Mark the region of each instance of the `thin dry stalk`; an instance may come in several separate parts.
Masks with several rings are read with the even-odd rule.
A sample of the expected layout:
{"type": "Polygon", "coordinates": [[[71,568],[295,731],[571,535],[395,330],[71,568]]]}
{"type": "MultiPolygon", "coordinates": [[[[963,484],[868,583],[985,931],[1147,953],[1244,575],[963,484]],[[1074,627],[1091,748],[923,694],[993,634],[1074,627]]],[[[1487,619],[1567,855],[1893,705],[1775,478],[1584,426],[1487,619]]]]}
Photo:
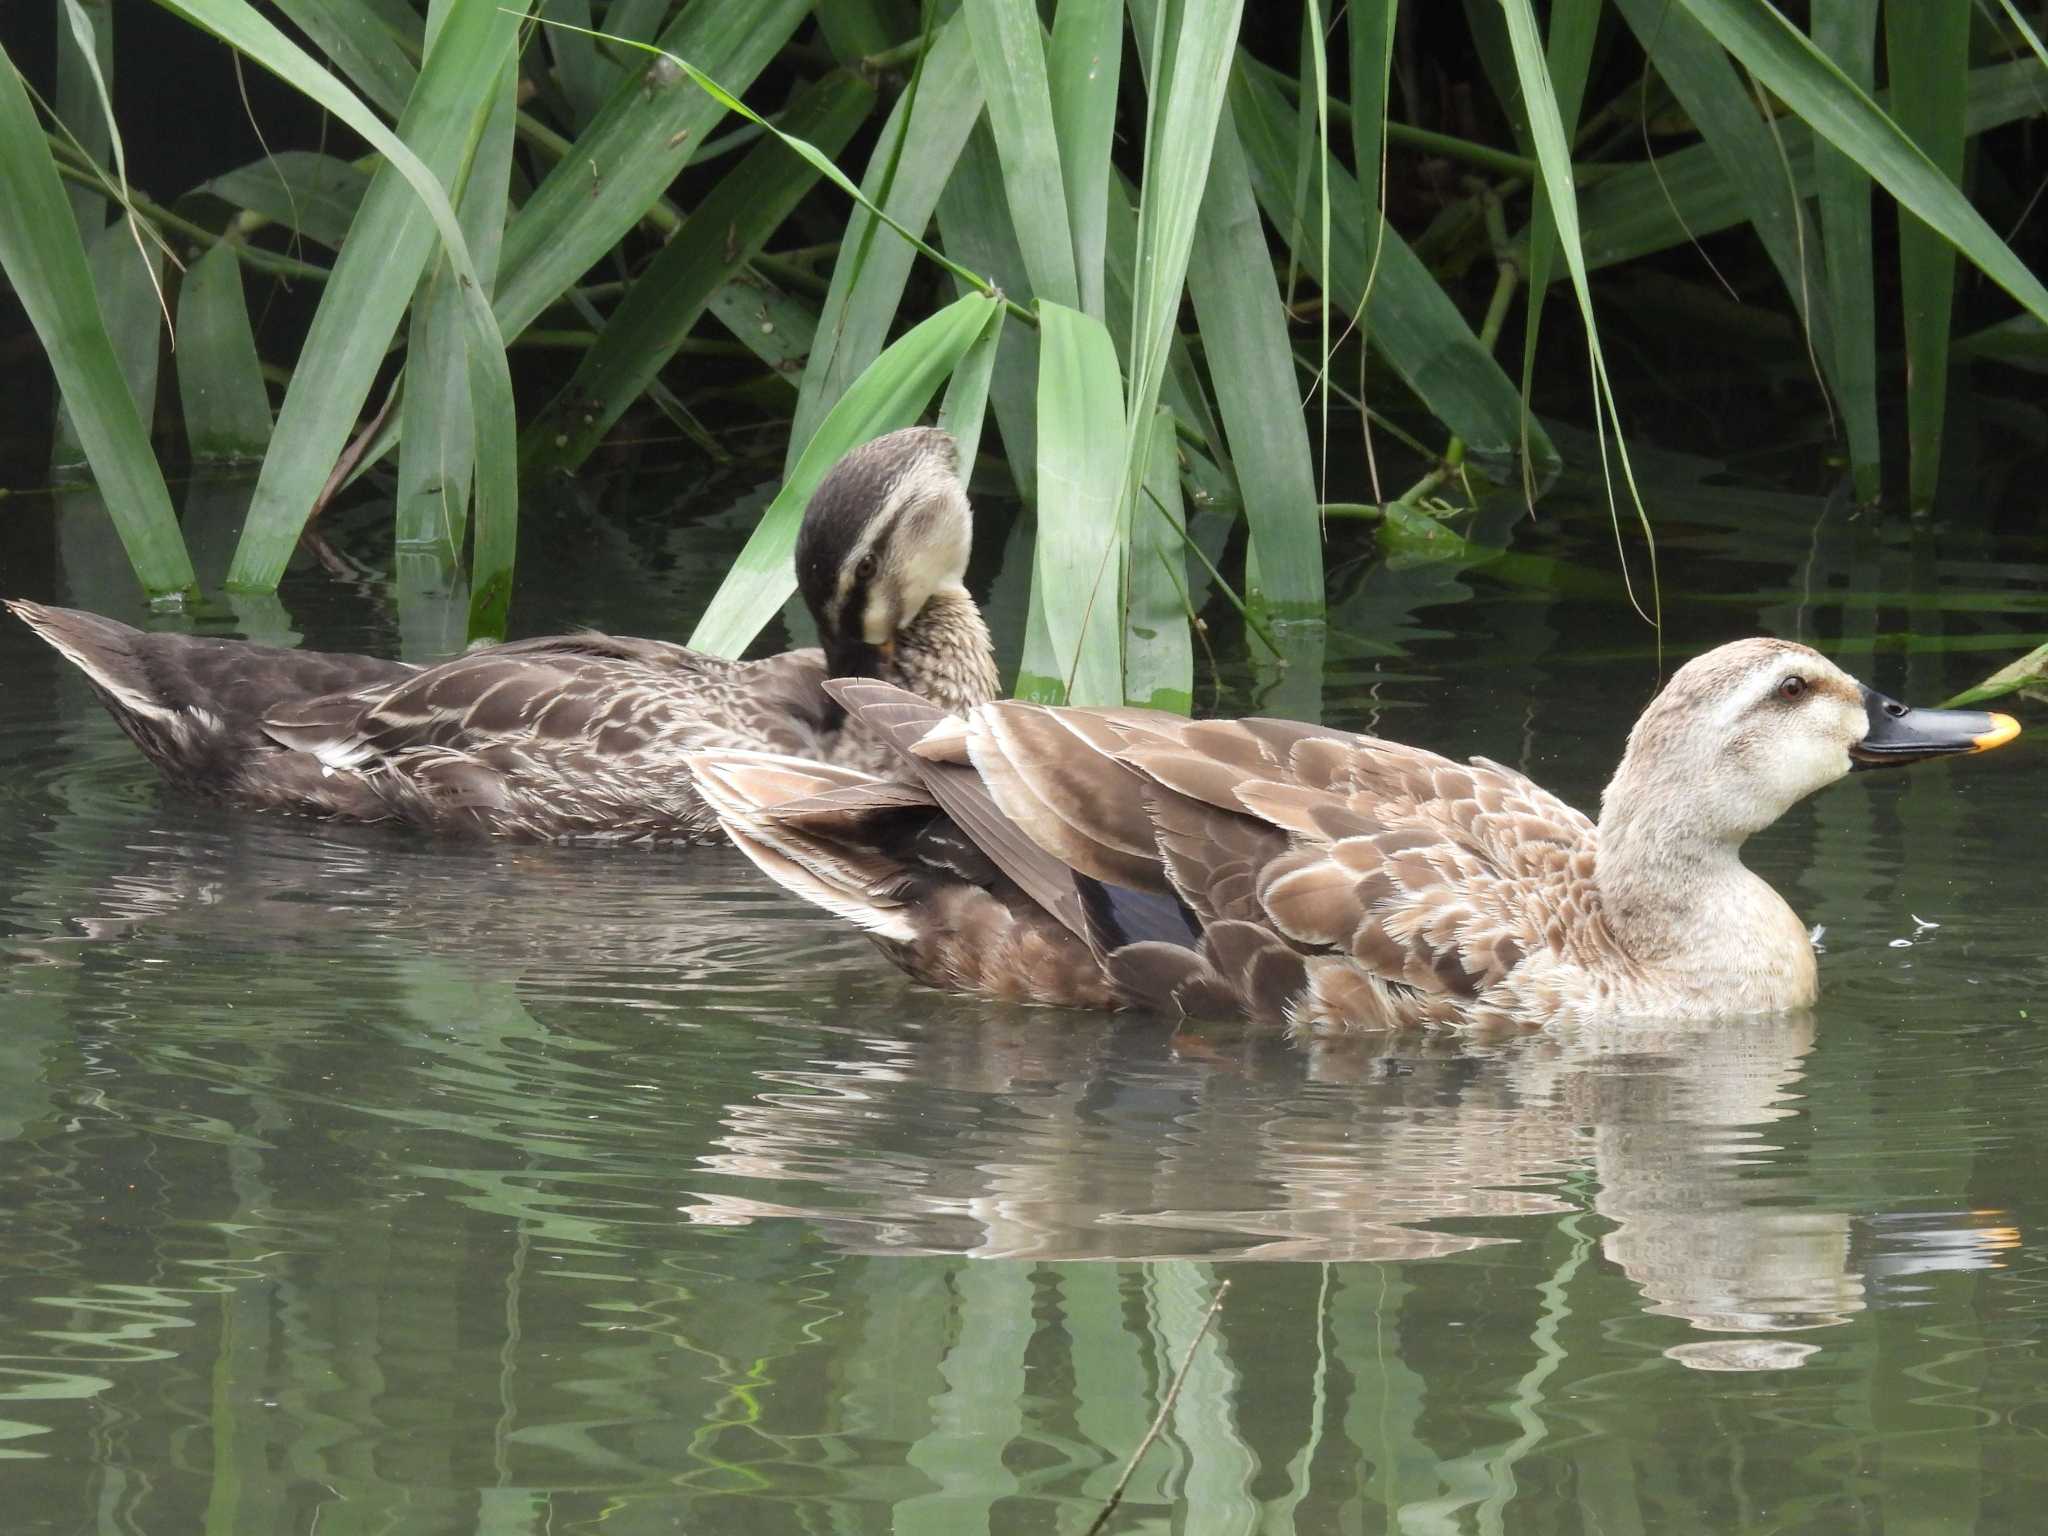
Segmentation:
{"type": "Polygon", "coordinates": [[[1139,1462],[1160,1434],[1182,1388],[1196,1352],[1209,1329],[1230,1288],[1231,1282],[1225,1279],[1219,1286],[1185,1354],[1153,1421],[1131,1457],[1103,1509],[1088,1528],[1084,1536],[1098,1536],[1119,1504],[1139,1462]]]}

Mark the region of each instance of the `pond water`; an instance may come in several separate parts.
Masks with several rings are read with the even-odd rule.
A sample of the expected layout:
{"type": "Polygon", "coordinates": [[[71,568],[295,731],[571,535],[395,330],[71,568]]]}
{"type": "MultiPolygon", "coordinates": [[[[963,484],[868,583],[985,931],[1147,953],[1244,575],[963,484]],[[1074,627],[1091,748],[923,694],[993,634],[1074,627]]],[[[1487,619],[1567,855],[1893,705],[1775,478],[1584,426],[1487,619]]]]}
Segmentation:
{"type": "MultiPolygon", "coordinates": [[[[766,886],[739,857],[452,845],[242,815],[168,795],[71,671],[11,622],[0,626],[0,1439],[8,1532],[1075,1533],[1089,1529],[1194,1346],[1183,1385],[1108,1530],[1198,1532],[2036,1531],[2048,1438],[2047,960],[2042,957],[2041,730],[1989,758],[1843,782],[1754,842],[1752,859],[1823,932],[1823,1003],[1813,1015],[1678,1032],[1613,1029],[1480,1048],[1384,1038],[1301,1045],[1257,1031],[985,1006],[917,990],[838,923],[766,886]]],[[[1336,535],[1333,627],[1284,672],[1248,668],[1219,621],[1225,680],[1202,709],[1303,714],[1514,764],[1589,807],[1658,671],[1648,631],[1629,615],[1595,497],[1562,495],[1503,561],[1376,553],[1368,529],[1336,535]]],[[[1663,541],[1667,659],[1759,630],[1816,640],[1887,692],[1932,702],[2011,658],[2014,632],[2043,628],[2048,554],[2034,537],[1855,515],[1823,500],[1723,482],[1704,461],[1642,457],[1663,541]]],[[[523,634],[582,623],[681,637],[759,502],[741,480],[678,497],[633,485],[529,518],[515,624],[523,634]]],[[[420,657],[447,648],[447,609],[315,568],[199,627],[420,657]]],[[[135,617],[133,592],[84,502],[13,513],[1,553],[9,592],[135,617]]],[[[975,570],[1013,650],[1022,585],[993,538],[975,570]]],[[[381,559],[373,506],[334,528],[343,557],[381,559]]],[[[189,516],[233,518],[234,489],[198,487],[189,516]]]]}

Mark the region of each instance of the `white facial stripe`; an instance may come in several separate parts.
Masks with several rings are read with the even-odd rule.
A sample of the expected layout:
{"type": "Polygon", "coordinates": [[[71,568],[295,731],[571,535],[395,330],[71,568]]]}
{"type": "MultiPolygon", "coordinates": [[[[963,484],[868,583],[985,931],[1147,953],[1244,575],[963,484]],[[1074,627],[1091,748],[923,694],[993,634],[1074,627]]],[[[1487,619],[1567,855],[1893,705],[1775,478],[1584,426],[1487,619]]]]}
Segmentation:
{"type": "Polygon", "coordinates": [[[837,591],[843,600],[853,585],[858,564],[886,538],[909,500],[906,483],[900,479],[890,498],[870,521],[849,551],[838,574],[837,591]]]}

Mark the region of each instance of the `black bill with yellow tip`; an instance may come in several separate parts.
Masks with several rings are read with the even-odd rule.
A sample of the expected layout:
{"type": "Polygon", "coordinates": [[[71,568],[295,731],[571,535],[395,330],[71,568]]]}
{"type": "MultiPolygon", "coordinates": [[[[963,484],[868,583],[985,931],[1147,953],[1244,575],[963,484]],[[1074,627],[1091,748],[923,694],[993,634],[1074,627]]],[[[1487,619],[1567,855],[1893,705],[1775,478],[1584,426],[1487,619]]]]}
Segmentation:
{"type": "Polygon", "coordinates": [[[2000,746],[2020,733],[2019,723],[2006,714],[1978,711],[1910,708],[1865,686],[1861,689],[1870,727],[1864,739],[1850,748],[1853,769],[1910,765],[1930,758],[1976,753],[2000,746]]]}

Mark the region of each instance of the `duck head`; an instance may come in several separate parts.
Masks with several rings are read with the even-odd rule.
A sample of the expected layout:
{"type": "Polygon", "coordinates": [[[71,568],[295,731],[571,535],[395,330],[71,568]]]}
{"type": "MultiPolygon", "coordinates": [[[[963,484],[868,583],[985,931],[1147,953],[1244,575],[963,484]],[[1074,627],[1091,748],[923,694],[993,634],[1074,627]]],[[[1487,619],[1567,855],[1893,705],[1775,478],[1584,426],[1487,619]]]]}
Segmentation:
{"type": "Polygon", "coordinates": [[[1872,690],[1807,646],[1761,637],[1725,645],[1687,662],[1638,719],[1619,769],[1603,795],[1603,838],[1609,817],[1645,809],[1641,802],[1665,801],[1660,814],[1681,819],[1710,842],[1737,843],[1772,823],[1797,802],[1856,768],[1900,766],[1934,757],[1973,753],[1999,746],[2019,733],[2019,725],[2007,715],[1965,710],[1912,709],[1872,690]]]}
{"type": "Polygon", "coordinates": [[[829,671],[835,676],[878,676],[898,638],[939,591],[963,592],[971,539],[971,511],[957,472],[957,451],[951,436],[936,428],[907,428],[880,437],[848,453],[822,481],[807,508],[794,551],[799,589],[819,629],[829,671]]]}

